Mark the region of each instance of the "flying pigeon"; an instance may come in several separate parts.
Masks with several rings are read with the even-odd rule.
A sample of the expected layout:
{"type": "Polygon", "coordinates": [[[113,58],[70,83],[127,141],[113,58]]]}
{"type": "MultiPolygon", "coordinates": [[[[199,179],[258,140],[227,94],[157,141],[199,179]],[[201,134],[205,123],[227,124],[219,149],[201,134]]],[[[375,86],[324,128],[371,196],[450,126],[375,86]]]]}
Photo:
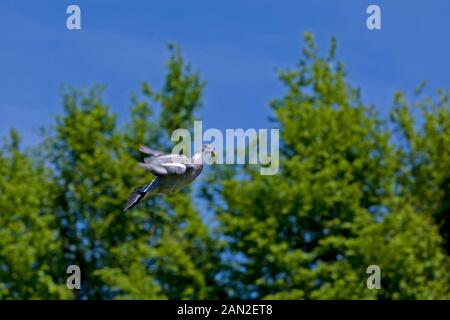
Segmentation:
{"type": "Polygon", "coordinates": [[[207,145],[203,145],[201,152],[197,152],[190,158],[183,155],[175,154],[167,154],[163,152],[154,150],[142,144],[139,149],[143,153],[149,155],[149,157],[144,158],[144,162],[138,164],[143,168],[151,172],[156,177],[149,184],[138,187],[132,192],[128,198],[124,211],[126,211],[135,206],[148,194],[168,194],[180,189],[193,181],[199,176],[203,169],[203,160],[205,155],[209,154],[214,157],[215,156],[214,149],[207,145]]]}

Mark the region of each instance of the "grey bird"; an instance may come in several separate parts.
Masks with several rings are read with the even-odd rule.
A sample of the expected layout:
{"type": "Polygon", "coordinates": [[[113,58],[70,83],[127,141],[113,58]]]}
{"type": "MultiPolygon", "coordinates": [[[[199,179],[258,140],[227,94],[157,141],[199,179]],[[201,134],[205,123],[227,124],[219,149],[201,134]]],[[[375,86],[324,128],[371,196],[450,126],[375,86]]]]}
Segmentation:
{"type": "Polygon", "coordinates": [[[163,152],[154,150],[142,144],[139,149],[143,153],[149,155],[149,157],[144,158],[144,162],[138,164],[143,168],[151,172],[155,177],[149,184],[140,186],[133,191],[128,198],[124,211],[126,211],[137,205],[147,194],[169,194],[184,187],[189,184],[197,178],[203,170],[204,162],[204,157],[207,155],[215,156],[214,149],[207,145],[203,145],[201,152],[197,152],[190,158],[183,155],[175,154],[167,154],[163,152]]]}

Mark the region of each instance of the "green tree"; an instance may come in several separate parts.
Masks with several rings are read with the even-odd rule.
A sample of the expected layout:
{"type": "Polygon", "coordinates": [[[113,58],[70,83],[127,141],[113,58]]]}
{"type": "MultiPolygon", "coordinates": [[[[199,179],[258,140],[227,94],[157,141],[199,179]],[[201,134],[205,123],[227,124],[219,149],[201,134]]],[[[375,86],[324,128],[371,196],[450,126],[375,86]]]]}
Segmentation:
{"type": "Polygon", "coordinates": [[[410,198],[416,210],[432,217],[438,226],[445,243],[447,254],[450,253],[450,135],[450,113],[449,92],[444,90],[438,90],[436,99],[421,95],[422,85],[416,93],[417,100],[413,103],[409,103],[402,92],[397,92],[394,99],[394,107],[392,111],[392,118],[399,133],[399,138],[402,143],[402,147],[399,151],[399,158],[402,163],[401,182],[403,196],[410,198]]]}
{"type": "Polygon", "coordinates": [[[217,226],[205,224],[196,205],[197,199],[191,187],[169,196],[150,197],[128,213],[123,212],[124,201],[135,187],[153,178],[136,165],[143,158],[136,148],[142,143],[169,151],[171,131],[181,127],[190,129],[201,105],[205,83],[183,58],[179,49],[171,44],[165,79],[161,88],[157,90],[144,81],[139,93],[132,96],[129,119],[122,124],[103,99],[104,87],[95,86],[87,90],[66,89],[63,93],[63,112],[45,135],[45,143],[34,148],[36,152],[21,152],[18,133],[13,131],[0,150],[0,298],[177,299],[236,298],[311,299],[441,299],[450,298],[449,248],[450,200],[450,112],[448,92],[439,90],[436,99],[424,97],[411,104],[401,92],[395,94],[392,114],[393,128],[363,101],[358,90],[348,84],[343,64],[336,61],[334,39],[326,56],[321,55],[310,34],[306,34],[303,54],[295,68],[281,71],[279,77],[286,90],[283,96],[271,102],[275,126],[281,129],[281,156],[279,174],[261,177],[258,166],[215,166],[202,185],[202,195],[217,220],[217,226]],[[66,267],[73,264],[80,266],[82,273],[82,290],[73,291],[66,288],[66,267]],[[368,265],[378,265],[381,269],[381,290],[369,290],[366,286],[368,265]]]}
{"type": "Polygon", "coordinates": [[[398,159],[398,147],[391,143],[391,135],[386,125],[373,110],[362,102],[359,92],[346,82],[343,64],[335,61],[336,44],[334,40],[326,57],[321,57],[311,34],[305,34],[306,46],[296,68],[280,72],[280,79],[288,90],[283,97],[272,102],[276,123],[281,128],[282,150],[279,175],[262,177],[254,167],[246,167],[235,175],[226,172],[224,178],[211,177],[209,183],[217,182],[212,192],[205,191],[205,196],[214,208],[220,224],[219,230],[229,239],[226,254],[234,259],[225,260],[230,293],[233,297],[262,298],[445,298],[449,288],[448,261],[442,250],[442,240],[432,220],[416,212],[408,197],[402,197],[397,191],[399,184],[397,178],[402,170],[402,164],[398,159]],[[381,266],[383,291],[371,291],[366,288],[366,267],[372,264],[381,266]]]}
{"type": "Polygon", "coordinates": [[[132,189],[149,181],[152,177],[137,166],[137,148],[142,142],[157,148],[169,148],[168,135],[174,129],[191,125],[193,113],[199,106],[203,84],[200,80],[198,73],[192,72],[190,66],[185,64],[178,49],[172,47],[165,84],[161,92],[154,91],[147,83],[142,84],[144,97],[134,96],[131,111],[131,120],[122,128],[117,125],[116,117],[102,100],[102,88],[95,87],[85,92],[70,90],[64,93],[64,114],[58,118],[52,134],[47,139],[48,159],[54,171],[53,178],[58,190],[55,212],[58,220],[61,240],[64,245],[67,263],[79,265],[84,276],[82,290],[77,294],[81,298],[138,298],[142,299],[163,298],[204,298],[213,296],[214,243],[207,228],[201,220],[198,211],[192,203],[190,190],[168,197],[152,197],[128,214],[123,213],[124,202],[132,189]],[[150,103],[155,101],[161,104],[160,116],[155,118],[150,103]],[[168,121],[169,114],[178,115],[168,121]]]}
{"type": "Polygon", "coordinates": [[[4,144],[0,153],[0,299],[52,299],[69,298],[73,295],[66,287],[65,270],[62,265],[62,249],[58,239],[54,216],[52,214],[53,200],[53,187],[48,172],[44,167],[36,165],[29,156],[19,150],[20,138],[16,131],[12,130],[9,138],[4,144]]]}

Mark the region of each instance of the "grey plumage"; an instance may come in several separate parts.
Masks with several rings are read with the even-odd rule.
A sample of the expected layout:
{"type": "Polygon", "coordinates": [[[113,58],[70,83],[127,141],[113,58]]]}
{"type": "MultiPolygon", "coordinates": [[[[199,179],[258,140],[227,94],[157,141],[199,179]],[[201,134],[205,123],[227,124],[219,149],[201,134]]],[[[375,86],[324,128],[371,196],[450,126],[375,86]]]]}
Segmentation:
{"type": "Polygon", "coordinates": [[[142,144],[139,149],[143,153],[149,155],[149,157],[144,158],[144,162],[138,164],[143,168],[151,172],[156,177],[149,184],[136,188],[129,196],[124,211],[126,211],[138,204],[147,194],[168,194],[182,188],[192,182],[199,176],[203,169],[203,161],[204,155],[209,154],[214,155],[214,150],[208,146],[204,145],[201,152],[194,154],[192,158],[177,154],[166,154],[163,152],[154,150],[142,144]]]}

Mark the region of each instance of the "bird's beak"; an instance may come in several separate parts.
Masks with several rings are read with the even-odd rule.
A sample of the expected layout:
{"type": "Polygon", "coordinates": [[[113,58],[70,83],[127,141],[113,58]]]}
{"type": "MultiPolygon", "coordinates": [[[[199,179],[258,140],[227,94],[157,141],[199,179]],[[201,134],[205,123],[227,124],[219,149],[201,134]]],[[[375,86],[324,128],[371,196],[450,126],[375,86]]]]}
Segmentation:
{"type": "Polygon", "coordinates": [[[217,156],[216,155],[214,148],[212,151],[211,149],[211,156],[213,157],[217,156]]]}

